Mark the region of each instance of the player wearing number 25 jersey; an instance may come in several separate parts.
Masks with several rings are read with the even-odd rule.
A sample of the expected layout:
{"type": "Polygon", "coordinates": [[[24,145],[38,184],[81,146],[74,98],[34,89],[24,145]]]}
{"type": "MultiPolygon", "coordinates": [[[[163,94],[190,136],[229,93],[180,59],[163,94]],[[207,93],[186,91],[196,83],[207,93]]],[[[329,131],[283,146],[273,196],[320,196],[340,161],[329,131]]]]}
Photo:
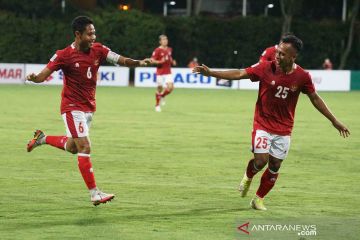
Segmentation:
{"type": "Polygon", "coordinates": [[[295,109],[300,93],[306,94],[316,109],[322,113],[325,117],[331,121],[333,125],[343,137],[347,137],[350,133],[346,126],[339,122],[316,92],[309,73],[305,71],[299,66],[294,63],[298,53],[302,48],[302,41],[294,35],[288,34],[282,38],[277,48],[274,61],[265,61],[254,65],[243,70],[213,71],[204,65],[195,67],[193,71],[208,76],[212,76],[218,78],[231,80],[250,79],[255,82],[259,82],[259,88],[254,117],[252,137],[252,149],[254,154],[254,158],[250,160],[239,188],[242,197],[246,196],[250,186],[253,177],[263,168],[268,165],[261,178],[260,185],[255,196],[251,201],[251,205],[254,209],[261,210],[266,210],[264,203],[264,198],[274,186],[279,174],[278,172],[283,161],[286,157],[288,153],[290,145],[290,136],[293,128],[295,109]]]}
{"type": "Polygon", "coordinates": [[[101,44],[95,42],[96,38],[95,29],[93,22],[90,18],[83,16],[79,16],[73,20],[72,26],[75,39],[73,43],[65,49],[56,51],[45,68],[38,74],[33,73],[27,76],[27,80],[38,83],[45,81],[53,72],[62,69],[64,76],[61,104],[61,113],[65,124],[66,136],[52,136],[46,135],[40,130],[36,130],[33,139],[28,142],[27,151],[30,152],[36,147],[46,144],[78,155],[78,167],[85,183],[90,193],[90,199],[94,205],[107,202],[113,199],[115,195],[102,192],[97,187],[90,157],[91,149],[89,135],[89,131],[94,113],[96,109],[95,95],[97,80],[97,75],[100,64],[106,61],[131,67],[138,66],[144,66],[151,62],[151,59],[138,60],[134,60],[117,54],[101,44]]]}
{"type": "Polygon", "coordinates": [[[259,63],[245,69],[251,80],[251,81],[255,82],[259,81],[258,99],[256,103],[254,122],[254,129],[260,129],[275,134],[285,136],[290,135],[294,124],[294,120],[295,110],[298,99],[300,93],[310,94],[316,91],[312,81],[310,75],[299,66],[294,63],[293,71],[291,73],[287,74],[282,73],[279,68],[276,67],[276,61],[269,62],[265,62],[259,63]]]}

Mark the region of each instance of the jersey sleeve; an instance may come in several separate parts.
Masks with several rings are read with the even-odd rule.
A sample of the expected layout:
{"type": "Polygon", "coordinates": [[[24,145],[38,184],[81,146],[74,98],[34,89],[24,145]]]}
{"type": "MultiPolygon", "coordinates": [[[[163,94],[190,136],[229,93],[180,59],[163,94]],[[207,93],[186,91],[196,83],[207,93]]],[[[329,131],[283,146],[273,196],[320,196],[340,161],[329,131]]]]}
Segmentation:
{"type": "Polygon", "coordinates": [[[112,51],[111,50],[111,49],[104,45],[101,45],[100,52],[102,60],[103,63],[106,59],[106,61],[113,64],[117,64],[120,57],[120,55],[112,51]]]}
{"type": "Polygon", "coordinates": [[[159,55],[160,51],[159,53],[158,49],[155,49],[152,54],[152,57],[150,57],[156,60],[161,60],[160,57],[160,53],[159,55]]]}
{"type": "Polygon", "coordinates": [[[245,69],[246,72],[249,76],[251,81],[254,82],[260,81],[263,78],[264,74],[264,66],[267,64],[263,62],[261,63],[257,63],[253,65],[252,66],[245,69]]]}
{"type": "Polygon", "coordinates": [[[111,52],[110,48],[109,48],[106,46],[99,43],[98,42],[99,46],[98,49],[100,53],[101,57],[101,61],[104,62],[106,59],[108,62],[108,56],[109,52],[111,52]]]}
{"type": "Polygon", "coordinates": [[[309,73],[307,71],[305,77],[305,82],[302,89],[301,90],[302,93],[306,94],[310,94],[314,92],[315,92],[315,87],[312,81],[312,79],[309,73]]]}
{"type": "Polygon", "coordinates": [[[52,71],[57,71],[62,68],[63,68],[64,64],[63,56],[63,52],[59,50],[51,57],[51,58],[48,64],[47,63],[47,68],[48,68],[52,71]]]}

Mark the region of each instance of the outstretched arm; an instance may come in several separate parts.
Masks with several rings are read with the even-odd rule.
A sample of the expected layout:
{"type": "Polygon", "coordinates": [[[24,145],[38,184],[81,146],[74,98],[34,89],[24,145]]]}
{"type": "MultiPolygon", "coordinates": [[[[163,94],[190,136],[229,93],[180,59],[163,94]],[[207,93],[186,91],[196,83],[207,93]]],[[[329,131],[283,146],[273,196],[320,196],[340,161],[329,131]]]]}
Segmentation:
{"type": "Polygon", "coordinates": [[[126,66],[129,67],[146,66],[151,63],[152,63],[152,60],[150,58],[146,58],[142,60],[136,60],[122,56],[120,56],[117,63],[120,65],[126,66]]]}
{"type": "Polygon", "coordinates": [[[160,59],[162,60],[157,60],[153,58],[151,58],[152,63],[151,61],[151,63],[155,65],[160,65],[166,62],[165,58],[160,59]]]}
{"type": "Polygon", "coordinates": [[[350,132],[347,127],[337,120],[335,116],[332,114],[330,110],[320,96],[315,92],[312,93],[307,95],[312,103],[317,110],[321,113],[328,119],[332,122],[333,126],[339,131],[340,135],[344,137],[344,138],[349,136],[350,134],[350,132]]]}
{"type": "Polygon", "coordinates": [[[242,69],[232,70],[220,71],[216,71],[212,70],[205,65],[203,64],[200,66],[198,66],[193,69],[193,73],[197,73],[201,74],[205,76],[211,76],[217,78],[229,80],[233,80],[248,79],[249,77],[246,71],[242,69]]]}
{"type": "Polygon", "coordinates": [[[26,80],[31,81],[36,83],[40,83],[45,81],[53,72],[53,71],[46,67],[38,74],[33,73],[29,74],[26,78],[26,80]]]}

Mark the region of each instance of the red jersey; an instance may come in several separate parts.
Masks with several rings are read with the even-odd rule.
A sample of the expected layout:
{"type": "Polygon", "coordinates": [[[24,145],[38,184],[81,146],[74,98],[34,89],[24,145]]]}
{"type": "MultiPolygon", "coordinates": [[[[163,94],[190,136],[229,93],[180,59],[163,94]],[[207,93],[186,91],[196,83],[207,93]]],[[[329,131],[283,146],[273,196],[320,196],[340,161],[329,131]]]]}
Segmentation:
{"type": "Polygon", "coordinates": [[[107,55],[110,50],[106,47],[99,43],[94,43],[88,53],[81,52],[75,48],[74,43],[64,49],[56,51],[56,52],[47,65],[50,70],[55,71],[62,69],[64,75],[61,105],[61,114],[70,111],[77,110],[85,112],[94,112],[96,108],[95,96],[97,80],[97,74],[101,63],[106,59],[107,55]]]}
{"type": "Polygon", "coordinates": [[[276,50],[278,46],[279,45],[274,45],[276,46],[269,47],[265,49],[259,59],[259,61],[271,61],[275,60],[276,50]]]}
{"type": "Polygon", "coordinates": [[[171,74],[171,65],[173,60],[172,57],[172,48],[169,47],[165,48],[163,48],[159,47],[155,49],[152,54],[152,58],[156,60],[157,61],[161,61],[165,60],[165,62],[163,64],[157,65],[157,69],[156,74],[158,75],[162,75],[171,74]]]}
{"type": "Polygon", "coordinates": [[[258,63],[245,69],[250,78],[254,82],[259,81],[259,88],[254,117],[254,129],[260,129],[275,134],[285,136],[291,134],[294,123],[295,110],[300,92],[307,94],[313,93],[315,90],[310,74],[296,64],[292,73],[288,74],[281,72],[279,68],[276,66],[275,61],[270,62],[266,62],[258,63]]]}

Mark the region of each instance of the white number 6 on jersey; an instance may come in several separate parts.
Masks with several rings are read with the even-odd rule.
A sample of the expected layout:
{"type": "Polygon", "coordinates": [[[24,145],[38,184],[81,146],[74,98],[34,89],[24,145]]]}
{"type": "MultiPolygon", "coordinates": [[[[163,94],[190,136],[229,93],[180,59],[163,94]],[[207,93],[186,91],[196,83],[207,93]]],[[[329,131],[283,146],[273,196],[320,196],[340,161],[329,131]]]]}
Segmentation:
{"type": "Polygon", "coordinates": [[[91,67],[88,67],[87,74],[87,78],[90,79],[92,78],[91,67]]]}

